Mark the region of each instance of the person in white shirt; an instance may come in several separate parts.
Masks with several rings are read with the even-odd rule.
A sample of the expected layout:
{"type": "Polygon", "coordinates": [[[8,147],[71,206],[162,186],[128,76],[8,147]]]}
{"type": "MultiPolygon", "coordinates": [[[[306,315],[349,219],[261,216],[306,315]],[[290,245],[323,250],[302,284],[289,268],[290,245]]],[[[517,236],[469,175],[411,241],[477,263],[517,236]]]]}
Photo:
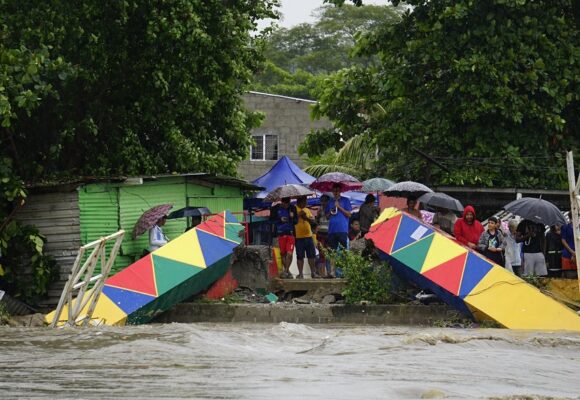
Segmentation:
{"type": "Polygon", "coordinates": [[[521,258],[522,244],[516,242],[516,240],[518,221],[513,219],[508,222],[509,232],[505,236],[506,243],[505,254],[505,268],[518,276],[521,276],[521,266],[522,262],[521,258]]]}
{"type": "Polygon", "coordinates": [[[152,252],[158,249],[167,243],[169,240],[165,234],[163,233],[162,226],[164,226],[166,222],[167,217],[163,215],[149,231],[149,251],[152,252]]]}

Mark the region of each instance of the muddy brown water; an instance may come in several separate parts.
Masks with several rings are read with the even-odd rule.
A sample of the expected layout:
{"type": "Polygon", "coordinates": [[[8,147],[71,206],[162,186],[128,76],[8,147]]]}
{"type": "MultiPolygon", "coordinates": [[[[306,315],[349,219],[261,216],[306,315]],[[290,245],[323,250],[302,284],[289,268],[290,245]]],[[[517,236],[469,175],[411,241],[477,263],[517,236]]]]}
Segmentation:
{"type": "Polygon", "coordinates": [[[580,398],[580,333],[515,331],[495,329],[458,329],[370,326],[358,327],[280,323],[276,324],[152,324],[140,326],[56,329],[0,327],[0,399],[356,399],[412,399],[429,398],[480,399],[553,398],[580,398]]]}

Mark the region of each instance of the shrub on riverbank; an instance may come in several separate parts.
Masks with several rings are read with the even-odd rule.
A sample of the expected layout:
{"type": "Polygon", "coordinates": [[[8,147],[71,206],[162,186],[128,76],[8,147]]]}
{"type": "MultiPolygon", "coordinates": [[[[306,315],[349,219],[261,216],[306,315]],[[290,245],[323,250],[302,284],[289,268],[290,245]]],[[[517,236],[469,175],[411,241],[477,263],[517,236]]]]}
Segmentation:
{"type": "Polygon", "coordinates": [[[390,266],[384,262],[375,262],[368,256],[349,251],[336,252],[332,251],[327,254],[335,265],[335,268],[341,270],[344,277],[347,280],[346,287],[342,294],[345,298],[346,304],[356,304],[364,301],[375,304],[383,304],[392,303],[392,272],[390,266]]]}

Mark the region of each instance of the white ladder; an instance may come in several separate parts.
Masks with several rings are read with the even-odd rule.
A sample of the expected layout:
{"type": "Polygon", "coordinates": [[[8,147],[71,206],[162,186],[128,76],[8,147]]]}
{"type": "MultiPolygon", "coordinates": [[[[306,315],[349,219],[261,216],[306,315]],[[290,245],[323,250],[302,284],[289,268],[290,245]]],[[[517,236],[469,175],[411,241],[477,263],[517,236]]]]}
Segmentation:
{"type": "Polygon", "coordinates": [[[102,238],[80,247],[79,251],[72,268],[71,273],[62,293],[56,310],[50,326],[55,328],[60,322],[67,326],[73,326],[78,325],[87,326],[90,322],[99,297],[121,245],[125,232],[123,229],[113,234],[102,238]],[[116,240],[107,258],[106,251],[106,247],[107,241],[116,240]],[[68,307],[68,319],[65,321],[60,319],[64,307],[68,307]],[[92,249],[91,253],[82,265],[80,264],[86,251],[92,249]],[[100,259],[100,273],[94,276],[93,275],[96,266],[99,264],[100,259]],[[90,304],[85,314],[80,314],[90,301],[90,304]],[[87,292],[90,284],[94,284],[91,290],[87,292]],[[73,302],[73,296],[76,292],[76,298],[73,302]]]}

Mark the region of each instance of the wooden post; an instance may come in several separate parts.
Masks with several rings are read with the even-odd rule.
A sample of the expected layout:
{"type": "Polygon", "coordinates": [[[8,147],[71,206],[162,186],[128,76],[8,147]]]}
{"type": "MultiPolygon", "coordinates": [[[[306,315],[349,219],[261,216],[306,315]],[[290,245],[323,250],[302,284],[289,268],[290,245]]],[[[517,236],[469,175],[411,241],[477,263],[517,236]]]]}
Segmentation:
{"type": "Polygon", "coordinates": [[[580,174],[576,180],[574,168],[573,154],[570,150],[567,154],[567,168],[569,185],[571,208],[571,218],[573,229],[576,257],[576,263],[579,286],[579,292],[580,290],[580,257],[577,255],[580,250],[580,235],[579,224],[580,202],[580,174]]]}

